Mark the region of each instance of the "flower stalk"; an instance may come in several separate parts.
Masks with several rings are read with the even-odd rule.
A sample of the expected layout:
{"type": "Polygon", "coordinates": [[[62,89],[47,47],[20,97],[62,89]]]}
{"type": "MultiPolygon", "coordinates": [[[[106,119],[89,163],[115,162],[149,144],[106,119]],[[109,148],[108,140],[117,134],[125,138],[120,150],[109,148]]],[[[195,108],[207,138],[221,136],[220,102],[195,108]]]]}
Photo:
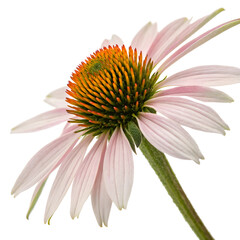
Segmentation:
{"type": "Polygon", "coordinates": [[[142,138],[141,144],[139,148],[147,159],[164,186],[183,216],[200,240],[212,240],[214,239],[209,232],[196,212],[193,207],[183,190],[170,165],[165,155],[149,143],[145,137],[142,138]]]}

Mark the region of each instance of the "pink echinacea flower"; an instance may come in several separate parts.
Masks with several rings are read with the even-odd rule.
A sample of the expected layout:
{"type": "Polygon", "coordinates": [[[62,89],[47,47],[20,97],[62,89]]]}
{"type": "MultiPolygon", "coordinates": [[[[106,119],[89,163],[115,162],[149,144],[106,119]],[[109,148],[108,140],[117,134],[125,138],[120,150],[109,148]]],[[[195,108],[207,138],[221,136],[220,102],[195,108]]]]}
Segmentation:
{"type": "Polygon", "coordinates": [[[78,217],[87,198],[91,195],[92,205],[99,226],[107,225],[112,202],[120,209],[126,208],[133,184],[134,167],[132,151],[139,147],[143,138],[158,150],[176,158],[193,160],[198,164],[204,157],[195,141],[182,126],[208,132],[224,134],[230,128],[213,109],[199,102],[233,102],[232,98],[223,92],[211,87],[240,83],[240,69],[235,67],[211,65],[194,67],[174,74],[166,78],[164,74],[171,65],[188,53],[224,31],[240,23],[239,19],[233,20],[218,26],[185,43],[187,39],[223,10],[219,9],[211,14],[191,23],[189,19],[183,18],[175,20],[160,31],[157,30],[157,24],[147,23],[134,37],[130,46],[126,47],[121,39],[114,34],[111,40],[103,41],[102,47],[81,63],[73,73],[67,86],[54,91],[46,97],[46,102],[55,107],[55,109],[41,114],[24,122],[12,129],[12,133],[23,133],[36,131],[48,128],[61,123],[67,122],[59,138],[49,143],[33,156],[17,179],[11,193],[15,196],[31,187],[36,185],[31,202],[28,217],[36,202],[48,177],[55,169],[59,168],[48,198],[44,220],[45,224],[51,218],[61,202],[69,188],[72,184],[71,207],[70,213],[72,218],[78,217]],[[93,148],[87,149],[93,140],[93,148]]]}

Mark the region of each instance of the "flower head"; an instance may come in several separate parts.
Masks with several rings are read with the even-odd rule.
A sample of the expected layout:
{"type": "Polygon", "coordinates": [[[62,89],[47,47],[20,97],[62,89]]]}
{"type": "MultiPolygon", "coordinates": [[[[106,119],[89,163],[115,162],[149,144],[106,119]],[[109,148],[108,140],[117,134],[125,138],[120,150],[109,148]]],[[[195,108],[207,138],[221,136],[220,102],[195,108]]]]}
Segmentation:
{"type": "Polygon", "coordinates": [[[152,97],[156,91],[155,84],[159,76],[158,72],[152,74],[153,66],[153,62],[146,57],[142,59],[142,52],[138,55],[137,48],[133,51],[131,47],[127,51],[124,45],[121,48],[117,45],[102,48],[80,65],[72,75],[72,82],[68,83],[69,90],[66,91],[71,98],[66,99],[72,109],[67,112],[77,116],[71,121],[80,125],[78,126],[84,126],[83,130],[93,134],[98,135],[109,130],[113,132],[115,128],[121,126],[125,127],[130,122],[137,116],[139,112],[142,112],[146,101],[152,97]]]}
{"type": "Polygon", "coordinates": [[[15,195],[37,184],[30,206],[29,215],[39,196],[48,177],[55,169],[60,167],[48,198],[45,215],[45,223],[51,218],[72,183],[71,218],[79,216],[82,206],[91,193],[93,209],[99,225],[107,224],[112,202],[116,204],[119,209],[126,208],[133,182],[133,160],[132,151],[141,144],[142,135],[158,150],[177,158],[193,160],[198,163],[203,156],[194,140],[182,126],[186,126],[203,131],[225,134],[225,130],[229,129],[227,125],[214,110],[196,101],[211,102],[231,102],[232,98],[222,92],[210,87],[236,83],[240,83],[240,69],[232,67],[211,65],[212,66],[200,66],[185,70],[168,77],[160,77],[172,64],[191,51],[222,32],[240,23],[239,19],[231,21],[214,28],[185,44],[168,57],[176,48],[215,16],[223,10],[219,9],[213,13],[192,23],[186,18],[179,19],[171,23],[158,32],[156,24],[149,23],[142,28],[133,39],[130,47],[126,48],[121,39],[114,35],[111,40],[105,40],[101,48],[94,53],[77,67],[70,80],[68,86],[57,90],[48,95],[46,101],[57,108],[39,115],[15,127],[12,132],[30,132],[47,128],[62,122],[67,122],[61,136],[41,149],[28,163],[18,178],[11,192],[15,195]],[[87,152],[88,146],[94,140],[94,146],[87,152]]]}

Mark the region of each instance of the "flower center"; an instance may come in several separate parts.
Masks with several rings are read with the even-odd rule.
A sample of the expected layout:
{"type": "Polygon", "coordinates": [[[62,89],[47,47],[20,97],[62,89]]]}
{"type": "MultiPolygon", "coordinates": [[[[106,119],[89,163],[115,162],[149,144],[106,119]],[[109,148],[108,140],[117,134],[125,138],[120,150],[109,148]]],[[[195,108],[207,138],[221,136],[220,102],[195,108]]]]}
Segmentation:
{"type": "Polygon", "coordinates": [[[66,99],[72,109],[67,112],[78,116],[70,121],[85,127],[88,133],[93,133],[97,135],[107,130],[115,129],[119,125],[125,125],[135,117],[140,112],[144,110],[144,103],[155,93],[154,86],[159,76],[158,72],[152,74],[153,64],[152,60],[146,57],[142,60],[142,52],[138,55],[137,50],[130,47],[128,52],[123,45],[121,49],[117,45],[112,47],[111,46],[102,48],[94,53],[79,65],[71,77],[72,81],[68,83],[69,90],[66,91],[70,97],[66,99]]]}

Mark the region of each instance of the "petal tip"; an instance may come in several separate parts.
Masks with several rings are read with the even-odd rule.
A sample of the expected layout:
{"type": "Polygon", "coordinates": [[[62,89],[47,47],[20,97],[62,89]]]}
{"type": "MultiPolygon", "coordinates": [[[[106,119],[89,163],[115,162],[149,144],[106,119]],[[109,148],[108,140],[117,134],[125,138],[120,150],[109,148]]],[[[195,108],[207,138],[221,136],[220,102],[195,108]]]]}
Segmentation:
{"type": "Polygon", "coordinates": [[[46,224],[50,225],[50,223],[52,216],[50,216],[50,217],[45,214],[44,219],[44,224],[46,224]]]}
{"type": "Polygon", "coordinates": [[[105,227],[108,227],[108,217],[107,219],[103,219],[103,223],[105,227]]]}
{"type": "Polygon", "coordinates": [[[230,128],[227,124],[224,128],[225,130],[230,131],[230,128]]]}
{"type": "Polygon", "coordinates": [[[197,164],[200,165],[200,163],[199,159],[196,158],[192,160],[197,164]]]}
{"type": "Polygon", "coordinates": [[[49,95],[44,98],[46,99],[43,99],[44,102],[51,105],[51,99],[50,95],[49,95]]]}
{"type": "Polygon", "coordinates": [[[225,11],[225,8],[218,8],[220,9],[216,10],[216,12],[221,13],[219,12],[225,11]]]}
{"type": "Polygon", "coordinates": [[[73,220],[74,220],[76,216],[75,213],[71,212],[70,215],[72,219],[73,220]]]}
{"type": "Polygon", "coordinates": [[[10,131],[10,134],[21,133],[21,131],[18,131],[18,126],[13,127],[10,131]]]}
{"type": "Polygon", "coordinates": [[[118,209],[118,210],[122,211],[123,207],[122,205],[116,204],[116,205],[118,209]]]}
{"type": "Polygon", "coordinates": [[[13,194],[14,199],[19,193],[17,191],[18,188],[17,188],[16,184],[15,184],[12,189],[11,194],[12,196],[13,194]]]}

